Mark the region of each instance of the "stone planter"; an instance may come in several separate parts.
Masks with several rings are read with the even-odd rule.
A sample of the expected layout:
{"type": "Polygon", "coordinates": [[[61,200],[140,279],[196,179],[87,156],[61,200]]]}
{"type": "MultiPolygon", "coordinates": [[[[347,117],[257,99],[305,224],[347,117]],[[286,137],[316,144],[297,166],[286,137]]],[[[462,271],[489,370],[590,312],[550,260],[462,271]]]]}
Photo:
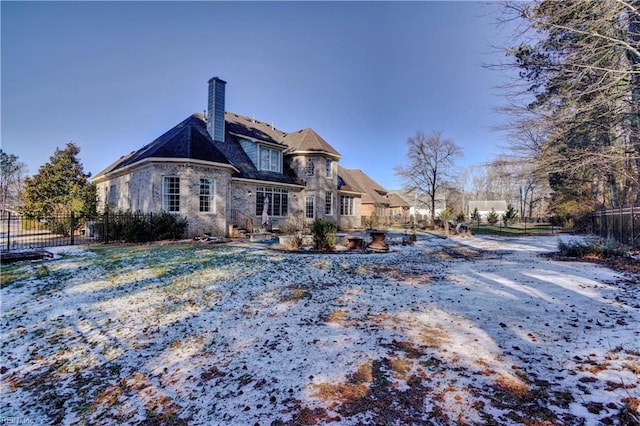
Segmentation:
{"type": "Polygon", "coordinates": [[[364,247],[363,242],[363,238],[361,237],[347,237],[347,241],[346,248],[350,250],[361,249],[364,247]]]}
{"type": "Polygon", "coordinates": [[[301,239],[301,243],[300,246],[308,246],[313,245],[313,236],[309,235],[295,236],[297,235],[278,235],[279,244],[284,247],[293,247],[293,244],[301,239]]]}
{"type": "Polygon", "coordinates": [[[280,235],[279,237],[278,235],[279,244],[286,247],[290,247],[295,243],[298,241],[299,237],[298,237],[294,235],[280,235]]]}
{"type": "Polygon", "coordinates": [[[368,244],[368,248],[373,251],[380,252],[385,252],[389,251],[389,246],[385,243],[386,233],[383,231],[371,230],[369,234],[371,238],[371,242],[368,244]]]}
{"type": "Polygon", "coordinates": [[[259,242],[272,240],[275,237],[269,232],[257,232],[249,234],[251,243],[252,242],[259,242]]]}

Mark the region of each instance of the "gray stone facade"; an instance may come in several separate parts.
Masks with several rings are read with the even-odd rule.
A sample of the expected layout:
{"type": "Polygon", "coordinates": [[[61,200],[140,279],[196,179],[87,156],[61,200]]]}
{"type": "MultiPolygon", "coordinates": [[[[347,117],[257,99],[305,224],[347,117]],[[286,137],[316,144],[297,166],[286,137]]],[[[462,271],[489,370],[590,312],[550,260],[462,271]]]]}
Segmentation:
{"type": "Polygon", "coordinates": [[[331,177],[327,176],[325,159],[323,155],[305,156],[300,155],[290,158],[291,166],[299,176],[304,176],[306,184],[304,188],[276,183],[245,180],[231,178],[231,169],[190,163],[183,161],[154,161],[96,180],[100,205],[103,210],[108,207],[113,211],[141,212],[145,213],[167,211],[163,201],[163,178],[168,177],[178,177],[180,187],[179,210],[176,214],[188,220],[188,237],[207,235],[223,237],[229,235],[229,225],[236,225],[243,228],[256,229],[261,227],[261,217],[256,206],[256,194],[259,187],[279,188],[288,190],[288,205],[287,214],[270,216],[269,229],[282,229],[303,223],[310,225],[314,219],[322,218],[334,221],[342,231],[361,227],[361,197],[354,195],[354,215],[340,215],[340,193],[337,189],[337,161],[331,160],[331,177]],[[200,180],[205,178],[213,181],[215,191],[211,200],[211,211],[205,212],[200,211],[200,180]],[[314,218],[305,218],[306,196],[314,197],[314,218]],[[306,175],[307,158],[313,158],[315,165],[314,176],[306,175]],[[333,195],[331,214],[325,212],[327,193],[333,195]]]}
{"type": "Polygon", "coordinates": [[[315,219],[322,218],[338,223],[339,201],[337,187],[337,162],[326,156],[314,154],[298,155],[291,157],[290,164],[295,173],[304,179],[306,183],[305,189],[302,195],[302,199],[301,207],[305,215],[306,222],[311,223],[315,219]],[[314,203],[314,212],[312,218],[306,216],[306,197],[313,197],[314,203]],[[328,194],[332,197],[332,207],[329,213],[325,210],[328,194]],[[326,161],[331,161],[331,171],[330,176],[327,176],[326,169],[326,161]],[[309,163],[313,161],[313,172],[310,172],[309,163]]]}
{"type": "Polygon", "coordinates": [[[338,228],[344,231],[354,229],[358,229],[362,227],[361,222],[362,215],[361,214],[361,196],[354,196],[350,194],[338,193],[338,200],[336,204],[338,211],[338,228]],[[353,215],[340,215],[340,195],[353,196],[353,215]]]}
{"type": "Polygon", "coordinates": [[[148,213],[167,212],[182,216],[188,221],[188,236],[212,235],[217,236],[235,235],[237,230],[245,229],[250,232],[263,227],[262,212],[266,198],[270,198],[268,229],[290,230],[309,225],[316,219],[327,219],[336,223],[341,230],[360,228],[363,192],[353,187],[338,188],[340,166],[337,165],[342,155],[311,128],[307,128],[287,133],[254,118],[225,111],[225,81],[216,76],[209,80],[208,103],[208,114],[195,113],[140,149],[121,157],[93,178],[98,190],[100,207],[116,211],[148,213]],[[352,206],[347,215],[341,215],[340,196],[345,194],[353,198],[352,206]],[[209,194],[211,183],[213,194],[209,194]]]}
{"type": "Polygon", "coordinates": [[[229,207],[227,202],[231,185],[231,174],[230,170],[215,167],[210,167],[182,162],[152,162],[141,167],[135,168],[128,172],[122,172],[108,179],[96,182],[99,200],[99,206],[117,211],[142,212],[156,212],[167,211],[163,203],[163,177],[179,177],[179,211],[174,213],[187,219],[189,225],[187,231],[189,236],[196,236],[206,234],[221,236],[227,235],[227,219],[229,215],[229,207]],[[210,179],[213,183],[214,192],[210,198],[209,211],[200,211],[200,179],[210,179]]]}
{"type": "Polygon", "coordinates": [[[265,182],[264,183],[239,180],[232,180],[231,187],[231,191],[230,204],[233,214],[239,215],[238,224],[246,228],[244,221],[250,220],[253,228],[259,228],[261,225],[261,213],[256,210],[256,195],[259,187],[264,187],[286,189],[288,192],[288,214],[285,216],[269,216],[269,228],[278,228],[283,225],[298,213],[302,211],[301,202],[301,192],[299,187],[284,186],[280,184],[265,182]]]}

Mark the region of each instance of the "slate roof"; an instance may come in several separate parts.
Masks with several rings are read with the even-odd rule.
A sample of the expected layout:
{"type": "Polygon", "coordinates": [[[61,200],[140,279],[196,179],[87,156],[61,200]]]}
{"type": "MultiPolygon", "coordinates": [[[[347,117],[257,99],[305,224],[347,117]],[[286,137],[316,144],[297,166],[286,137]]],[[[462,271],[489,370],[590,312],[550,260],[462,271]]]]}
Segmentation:
{"type": "Polygon", "coordinates": [[[307,128],[295,132],[289,133],[283,138],[283,142],[289,147],[286,152],[288,153],[301,152],[309,152],[326,153],[339,158],[341,157],[340,153],[337,151],[327,142],[313,130],[309,128],[307,128]]]}
{"type": "Polygon", "coordinates": [[[362,204],[377,204],[389,205],[389,201],[387,197],[387,191],[362,171],[358,169],[342,169],[345,176],[347,176],[350,181],[355,182],[356,185],[363,190],[364,195],[362,197],[362,204]]]}
{"type": "Polygon", "coordinates": [[[288,133],[275,129],[274,126],[264,122],[259,121],[249,117],[229,112],[225,112],[225,122],[226,132],[245,136],[251,139],[256,139],[267,142],[275,143],[281,145],[283,144],[283,140],[288,133]]]}
{"type": "Polygon", "coordinates": [[[281,141],[286,133],[275,129],[266,123],[260,122],[247,117],[231,113],[225,113],[225,121],[226,139],[224,143],[214,142],[207,130],[204,114],[195,113],[152,142],[140,149],[122,157],[99,173],[96,178],[138,162],[148,158],[168,158],[202,160],[232,166],[236,169],[234,177],[279,183],[300,185],[304,184],[285,163],[283,173],[258,170],[239,144],[237,135],[243,136],[279,145],[284,149],[287,148],[281,141]]]}
{"type": "Polygon", "coordinates": [[[206,126],[201,114],[194,114],[189,117],[144,147],[120,158],[98,174],[97,177],[133,164],[148,158],[179,158],[199,160],[231,165],[226,156],[218,149],[218,145],[213,142],[207,131],[206,126]]]}

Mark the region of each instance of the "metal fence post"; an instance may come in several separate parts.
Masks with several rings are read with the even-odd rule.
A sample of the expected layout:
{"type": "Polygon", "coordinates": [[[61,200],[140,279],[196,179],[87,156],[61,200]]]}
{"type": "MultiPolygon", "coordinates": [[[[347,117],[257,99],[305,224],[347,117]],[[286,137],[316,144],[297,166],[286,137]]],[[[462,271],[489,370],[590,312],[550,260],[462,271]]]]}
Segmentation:
{"type": "Polygon", "coordinates": [[[73,211],[72,211],[70,215],[70,243],[71,245],[75,245],[75,219],[73,211]]]}
{"type": "Polygon", "coordinates": [[[11,250],[10,249],[10,244],[11,226],[11,213],[12,212],[8,211],[8,215],[7,232],[7,251],[11,250]]]}
{"type": "Polygon", "coordinates": [[[624,244],[624,227],[622,207],[620,207],[619,210],[619,238],[618,240],[619,242],[624,244]]]}

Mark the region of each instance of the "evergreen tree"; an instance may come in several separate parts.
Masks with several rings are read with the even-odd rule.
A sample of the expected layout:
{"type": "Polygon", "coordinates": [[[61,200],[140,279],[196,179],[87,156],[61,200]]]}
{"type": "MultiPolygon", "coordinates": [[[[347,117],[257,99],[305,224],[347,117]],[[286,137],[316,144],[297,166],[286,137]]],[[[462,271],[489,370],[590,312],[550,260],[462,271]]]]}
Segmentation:
{"type": "Polygon", "coordinates": [[[508,225],[515,223],[519,215],[517,211],[513,206],[509,204],[506,211],[503,215],[503,221],[505,226],[508,225]]]}
{"type": "Polygon", "coordinates": [[[476,207],[473,212],[471,216],[471,220],[476,221],[474,222],[478,222],[481,220],[481,216],[477,208],[478,207],[476,207]]]}
{"type": "Polygon", "coordinates": [[[90,174],[85,174],[82,165],[77,157],[80,150],[78,146],[69,142],[63,150],[57,148],[49,162],[41,166],[37,174],[30,178],[26,178],[22,199],[21,209],[23,213],[35,216],[41,216],[65,214],[73,213],[78,216],[95,214],[97,210],[97,194],[95,185],[89,182],[90,174]]]}
{"type": "Polygon", "coordinates": [[[490,211],[487,215],[487,220],[490,225],[494,225],[498,222],[499,218],[499,216],[497,212],[496,212],[494,208],[492,208],[491,213],[490,211]]]}
{"type": "Polygon", "coordinates": [[[636,0],[599,1],[585,0],[538,0],[530,2],[509,2],[507,7],[527,26],[509,52],[518,71],[523,91],[513,90],[514,100],[512,129],[516,146],[528,150],[539,169],[547,176],[554,193],[552,201],[554,212],[574,203],[588,210],[601,206],[612,207],[635,203],[639,200],[640,188],[639,88],[640,74],[640,2],[636,0]]]}

